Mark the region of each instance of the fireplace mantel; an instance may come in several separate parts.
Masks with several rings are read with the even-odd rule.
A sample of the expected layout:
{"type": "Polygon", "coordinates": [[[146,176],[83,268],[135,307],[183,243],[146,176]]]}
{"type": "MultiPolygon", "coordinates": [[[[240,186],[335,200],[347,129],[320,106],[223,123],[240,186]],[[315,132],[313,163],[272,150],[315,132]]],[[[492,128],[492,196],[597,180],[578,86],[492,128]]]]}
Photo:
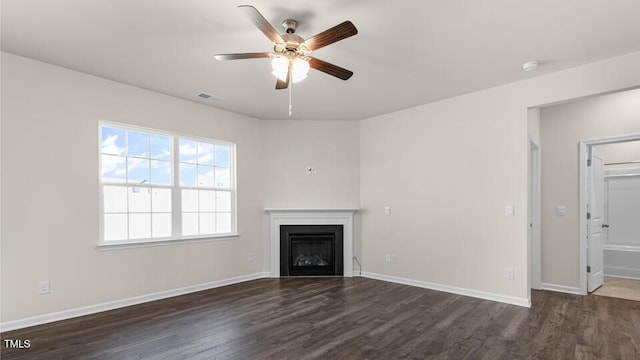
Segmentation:
{"type": "Polygon", "coordinates": [[[344,253],[344,276],[349,277],[353,276],[353,216],[359,209],[317,209],[307,208],[303,209],[297,208],[265,208],[265,212],[270,215],[270,229],[271,277],[280,277],[280,225],[343,225],[344,237],[343,249],[344,253]]]}

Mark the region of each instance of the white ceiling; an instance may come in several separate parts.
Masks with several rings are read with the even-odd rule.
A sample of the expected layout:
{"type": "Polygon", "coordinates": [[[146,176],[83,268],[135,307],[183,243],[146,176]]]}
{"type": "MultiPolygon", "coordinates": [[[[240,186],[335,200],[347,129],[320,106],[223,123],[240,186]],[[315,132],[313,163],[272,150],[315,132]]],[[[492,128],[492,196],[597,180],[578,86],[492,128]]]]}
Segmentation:
{"type": "Polygon", "coordinates": [[[395,1],[373,0],[274,1],[166,0],[1,0],[2,50],[125,83],[263,119],[287,119],[288,91],[276,89],[268,58],[220,62],[213,59],[213,54],[272,51],[272,45],[236,5],[252,4],[280,31],[282,19],[291,18],[299,20],[298,35],[307,38],[345,20],[351,20],[360,31],[357,35],[314,52],[314,56],[353,71],[355,75],[346,82],[312,70],[308,78],[293,87],[294,119],[362,119],[458,95],[640,50],[640,0],[409,0],[395,1]],[[534,72],[524,73],[520,66],[528,60],[538,60],[542,65],[534,72]],[[202,91],[222,98],[224,101],[201,100],[195,96],[202,91]]]}

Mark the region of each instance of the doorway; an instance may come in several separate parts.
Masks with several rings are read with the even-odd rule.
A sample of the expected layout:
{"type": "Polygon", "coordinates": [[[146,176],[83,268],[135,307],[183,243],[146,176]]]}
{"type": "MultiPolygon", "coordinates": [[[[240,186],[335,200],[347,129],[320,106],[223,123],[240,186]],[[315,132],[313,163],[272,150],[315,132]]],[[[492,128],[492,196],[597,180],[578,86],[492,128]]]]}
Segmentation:
{"type": "Polygon", "coordinates": [[[605,210],[605,175],[604,166],[607,160],[597,146],[634,142],[640,140],[640,134],[629,135],[582,141],[579,145],[579,177],[580,185],[579,189],[580,207],[579,215],[580,223],[580,293],[586,294],[595,290],[603,284],[605,272],[604,253],[607,243],[607,237],[609,230],[605,210]]]}

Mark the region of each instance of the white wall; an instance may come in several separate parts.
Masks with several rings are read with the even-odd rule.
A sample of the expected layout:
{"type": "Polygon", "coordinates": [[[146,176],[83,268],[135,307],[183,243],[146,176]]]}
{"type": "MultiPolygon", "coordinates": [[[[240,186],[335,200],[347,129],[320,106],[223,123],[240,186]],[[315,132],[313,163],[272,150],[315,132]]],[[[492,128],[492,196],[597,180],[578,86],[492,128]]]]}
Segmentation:
{"type": "MultiPolygon", "coordinates": [[[[530,296],[526,276],[528,254],[527,243],[527,160],[528,138],[527,109],[541,105],[640,85],[640,52],[629,55],[478,92],[362,121],[361,126],[361,177],[362,235],[364,265],[365,271],[433,284],[493,294],[522,302],[530,296]],[[504,273],[506,266],[515,268],[515,280],[505,280],[504,273]],[[505,205],[515,205],[515,217],[505,217],[505,205]],[[398,263],[385,263],[384,254],[396,254],[398,263]],[[384,216],[383,207],[391,206],[391,216],[384,216]]],[[[554,264],[565,277],[547,274],[547,278],[562,284],[577,286],[578,258],[577,235],[564,242],[571,244],[558,248],[554,258],[562,264],[554,264]]]]}
{"type": "Polygon", "coordinates": [[[266,207],[287,208],[301,207],[306,208],[357,208],[359,204],[359,123],[355,121],[319,121],[284,120],[280,121],[263,121],[262,137],[264,144],[263,158],[264,174],[264,202],[266,207]],[[306,170],[309,165],[318,170],[316,175],[308,175],[306,170]]]}
{"type": "Polygon", "coordinates": [[[588,140],[628,134],[640,134],[640,89],[628,91],[584,99],[542,108],[541,113],[542,167],[542,256],[543,266],[542,279],[544,283],[572,287],[579,287],[579,274],[577,270],[579,249],[578,143],[582,140],[588,140]],[[566,216],[556,216],[556,208],[559,204],[566,206],[566,216]]]}
{"type": "Polygon", "coordinates": [[[267,266],[259,259],[253,263],[248,262],[248,252],[259,254],[263,251],[261,186],[262,136],[258,120],[38,62],[3,52],[2,57],[2,252],[1,256],[2,296],[2,322],[164,291],[260,272],[267,266]],[[235,142],[237,146],[238,173],[238,223],[239,239],[109,251],[98,250],[98,123],[101,119],[235,142]],[[43,280],[50,280],[51,294],[38,296],[36,283],[43,280]]]}
{"type": "Polygon", "coordinates": [[[535,144],[540,145],[540,108],[534,108],[528,109],[527,117],[528,131],[529,136],[530,140],[534,142],[535,144]]]}

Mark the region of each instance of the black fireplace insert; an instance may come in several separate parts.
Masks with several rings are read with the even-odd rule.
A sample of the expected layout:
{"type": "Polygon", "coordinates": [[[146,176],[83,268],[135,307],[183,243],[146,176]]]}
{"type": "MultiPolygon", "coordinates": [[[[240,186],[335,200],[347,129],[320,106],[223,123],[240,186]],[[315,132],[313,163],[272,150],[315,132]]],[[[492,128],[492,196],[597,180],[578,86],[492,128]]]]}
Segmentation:
{"type": "Polygon", "coordinates": [[[343,225],[280,225],[280,276],[330,276],[343,275],[343,225]]]}

